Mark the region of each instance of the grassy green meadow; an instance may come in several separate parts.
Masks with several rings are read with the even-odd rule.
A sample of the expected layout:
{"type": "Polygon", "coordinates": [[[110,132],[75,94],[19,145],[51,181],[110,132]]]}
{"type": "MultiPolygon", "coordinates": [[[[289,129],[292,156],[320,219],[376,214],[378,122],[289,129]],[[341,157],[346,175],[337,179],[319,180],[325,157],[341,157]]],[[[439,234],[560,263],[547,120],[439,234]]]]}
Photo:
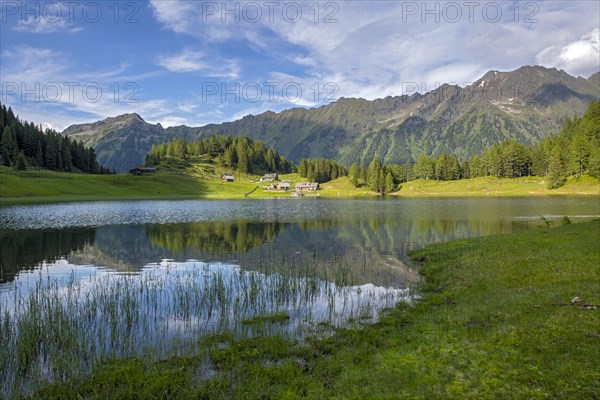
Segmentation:
{"type": "MultiPolygon", "coordinates": [[[[420,264],[425,281],[421,288],[421,297],[411,305],[401,304],[390,310],[375,324],[362,324],[360,320],[328,337],[293,340],[258,334],[252,338],[236,340],[226,335],[216,335],[198,342],[198,354],[180,355],[153,362],[137,359],[108,361],[85,379],[47,387],[31,397],[37,399],[117,398],[156,399],[180,398],[193,399],[297,399],[301,398],[322,399],[592,399],[600,394],[600,294],[598,290],[600,279],[600,219],[590,222],[551,228],[545,226],[523,233],[491,236],[457,241],[428,247],[413,254],[413,259],[420,264]]],[[[283,314],[252,321],[253,324],[277,323],[286,319],[283,314]]]]}
{"type": "Polygon", "coordinates": [[[565,186],[551,190],[547,188],[547,180],[542,177],[502,178],[483,177],[453,181],[417,180],[405,183],[401,187],[394,195],[415,197],[424,196],[519,196],[560,194],[583,195],[600,195],[600,185],[598,179],[584,175],[583,177],[571,177],[565,186]]]}
{"type": "MultiPolygon", "coordinates": [[[[0,204],[16,204],[75,201],[123,200],[172,199],[241,199],[261,184],[258,176],[244,175],[232,183],[222,183],[217,175],[203,175],[193,170],[187,173],[176,171],[161,172],[148,176],[134,176],[127,174],[107,175],[70,174],[51,171],[17,171],[4,167],[0,167],[0,204]]],[[[290,194],[267,192],[259,188],[251,194],[251,198],[272,197],[290,194]]]]}
{"type": "MultiPolygon", "coordinates": [[[[0,167],[0,204],[17,204],[74,201],[125,200],[168,199],[228,199],[289,197],[291,192],[270,192],[263,189],[266,184],[259,182],[260,176],[234,173],[237,182],[225,183],[220,181],[220,173],[229,171],[215,171],[214,166],[198,164],[188,168],[171,169],[148,176],[133,176],[128,174],[110,175],[96,175],[63,173],[50,171],[18,171],[5,167],[0,167]]],[[[410,197],[494,196],[520,196],[557,194],[566,195],[600,195],[600,185],[599,180],[588,176],[570,178],[566,185],[558,189],[548,190],[544,178],[534,177],[526,177],[513,179],[501,178],[480,178],[452,181],[416,180],[402,184],[391,196],[410,197]]],[[[320,185],[322,189],[316,194],[307,194],[307,196],[338,197],[372,197],[378,195],[364,187],[354,187],[347,176],[320,185]]],[[[280,175],[280,179],[290,180],[293,184],[307,180],[294,173],[285,175],[280,175]]]]}

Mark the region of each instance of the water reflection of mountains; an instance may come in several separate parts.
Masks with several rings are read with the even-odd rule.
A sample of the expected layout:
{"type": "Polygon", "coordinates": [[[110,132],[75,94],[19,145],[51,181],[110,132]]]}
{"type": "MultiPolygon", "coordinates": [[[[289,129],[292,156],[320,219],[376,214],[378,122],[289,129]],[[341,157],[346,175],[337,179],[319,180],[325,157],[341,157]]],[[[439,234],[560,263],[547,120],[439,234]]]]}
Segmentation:
{"type": "Polygon", "coordinates": [[[19,271],[35,269],[43,261],[52,261],[64,256],[73,264],[101,266],[111,270],[126,272],[137,272],[145,265],[167,258],[178,260],[197,259],[203,261],[221,261],[239,264],[245,269],[271,273],[277,272],[289,274],[309,268],[322,278],[356,284],[369,283],[400,286],[417,279],[416,273],[407,268],[408,252],[425,244],[497,232],[509,232],[515,229],[514,222],[437,220],[399,221],[380,219],[357,219],[344,221],[318,220],[290,223],[243,221],[233,222],[205,222],[172,224],[118,225],[81,229],[0,231],[0,283],[12,280],[19,271]]]}

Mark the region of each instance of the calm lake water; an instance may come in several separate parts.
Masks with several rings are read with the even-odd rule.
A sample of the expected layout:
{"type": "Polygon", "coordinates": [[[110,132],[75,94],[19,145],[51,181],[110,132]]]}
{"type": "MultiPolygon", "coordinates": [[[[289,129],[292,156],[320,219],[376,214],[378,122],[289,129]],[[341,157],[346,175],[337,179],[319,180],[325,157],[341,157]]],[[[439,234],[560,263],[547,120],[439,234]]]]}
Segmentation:
{"type": "Polygon", "coordinates": [[[414,285],[419,279],[418,272],[410,263],[408,252],[426,245],[461,238],[520,231],[544,224],[541,215],[559,225],[565,215],[574,221],[600,217],[600,203],[597,197],[422,199],[375,199],[353,200],[301,199],[246,201],[190,201],[106,202],[0,207],[0,369],[5,377],[0,397],[42,381],[73,378],[106,358],[146,354],[161,355],[190,351],[195,339],[224,330],[237,336],[276,333],[297,337],[329,331],[330,327],[376,320],[381,309],[412,298],[414,285]],[[288,317],[284,322],[269,323],[256,317],[278,313],[288,317]]]}

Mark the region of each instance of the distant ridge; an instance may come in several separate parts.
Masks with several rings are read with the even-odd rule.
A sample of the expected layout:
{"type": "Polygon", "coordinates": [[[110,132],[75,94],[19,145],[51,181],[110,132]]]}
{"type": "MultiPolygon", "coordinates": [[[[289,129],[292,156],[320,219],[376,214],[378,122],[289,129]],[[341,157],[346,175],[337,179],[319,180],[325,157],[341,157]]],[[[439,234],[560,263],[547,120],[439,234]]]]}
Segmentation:
{"type": "Polygon", "coordinates": [[[62,133],[95,147],[99,162],[122,172],[140,164],[152,145],[180,137],[190,140],[211,135],[243,135],[260,140],[276,148],[285,158],[295,161],[305,158],[326,157],[349,164],[355,161],[368,163],[375,155],[385,162],[403,163],[408,160],[415,160],[421,152],[436,155],[446,152],[465,158],[493,144],[512,138],[528,145],[556,133],[565,118],[582,115],[591,101],[600,98],[600,72],[588,78],[574,77],[564,71],[540,66],[525,66],[509,72],[490,71],[469,86],[463,87],[445,84],[426,94],[415,93],[410,96],[391,96],[370,101],[358,98],[341,98],[327,105],[311,109],[293,108],[277,113],[269,111],[255,116],[250,115],[236,121],[197,127],[180,126],[167,128],[145,122],[138,114],[128,114],[88,124],[70,126],[62,133]]]}
{"type": "Polygon", "coordinates": [[[600,92],[600,72],[597,72],[588,78],[589,83],[590,81],[600,92]]]}

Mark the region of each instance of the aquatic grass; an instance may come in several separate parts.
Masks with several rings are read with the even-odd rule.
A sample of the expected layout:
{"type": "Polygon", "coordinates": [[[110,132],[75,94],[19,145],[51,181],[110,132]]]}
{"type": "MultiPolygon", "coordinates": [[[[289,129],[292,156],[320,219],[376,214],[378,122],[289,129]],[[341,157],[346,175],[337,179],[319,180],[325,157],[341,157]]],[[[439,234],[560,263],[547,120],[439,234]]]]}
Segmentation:
{"type": "Polygon", "coordinates": [[[266,324],[279,323],[286,322],[290,319],[289,314],[284,312],[279,312],[279,313],[260,315],[242,320],[242,325],[250,325],[259,324],[257,325],[266,324]]]}
{"type": "Polygon", "coordinates": [[[166,260],[161,263],[149,265],[139,275],[98,272],[80,281],[73,272],[66,278],[51,277],[50,268],[44,268],[24,281],[16,280],[13,292],[0,298],[0,323],[2,335],[0,358],[4,379],[1,397],[22,396],[44,384],[80,379],[91,372],[96,366],[113,359],[148,356],[151,361],[178,354],[194,354],[196,340],[209,335],[228,332],[239,338],[276,334],[285,337],[301,337],[321,331],[315,327],[324,321],[333,326],[342,326],[348,319],[364,315],[367,308],[371,317],[377,314],[373,310],[391,306],[408,297],[408,290],[365,285],[361,287],[343,287],[320,279],[314,270],[307,276],[299,276],[294,272],[266,274],[244,270],[237,266],[219,263],[177,262],[166,260]]]}
{"type": "MultiPolygon", "coordinates": [[[[87,398],[98,399],[131,397],[148,398],[168,397],[212,399],[255,398],[275,399],[286,398],[372,398],[433,399],[439,398],[486,399],[510,398],[523,399],[595,399],[600,389],[598,330],[600,297],[597,290],[598,280],[600,220],[528,232],[457,241],[419,250],[412,256],[423,264],[421,271],[427,278],[421,297],[410,305],[403,301],[380,314],[377,323],[361,324],[361,313],[354,313],[352,326],[334,326],[325,321],[316,325],[336,332],[325,336],[308,336],[303,339],[263,334],[269,324],[262,325],[262,334],[242,336],[229,332],[208,336],[198,342],[199,356],[176,356],[148,363],[135,359],[113,360],[96,368],[92,377],[44,388],[33,398],[87,398]],[[177,377],[170,385],[168,379],[176,372],[177,377]]],[[[362,287],[360,295],[365,310],[369,302],[388,295],[362,287]]],[[[351,293],[359,288],[345,288],[342,292],[351,293]]]]}

